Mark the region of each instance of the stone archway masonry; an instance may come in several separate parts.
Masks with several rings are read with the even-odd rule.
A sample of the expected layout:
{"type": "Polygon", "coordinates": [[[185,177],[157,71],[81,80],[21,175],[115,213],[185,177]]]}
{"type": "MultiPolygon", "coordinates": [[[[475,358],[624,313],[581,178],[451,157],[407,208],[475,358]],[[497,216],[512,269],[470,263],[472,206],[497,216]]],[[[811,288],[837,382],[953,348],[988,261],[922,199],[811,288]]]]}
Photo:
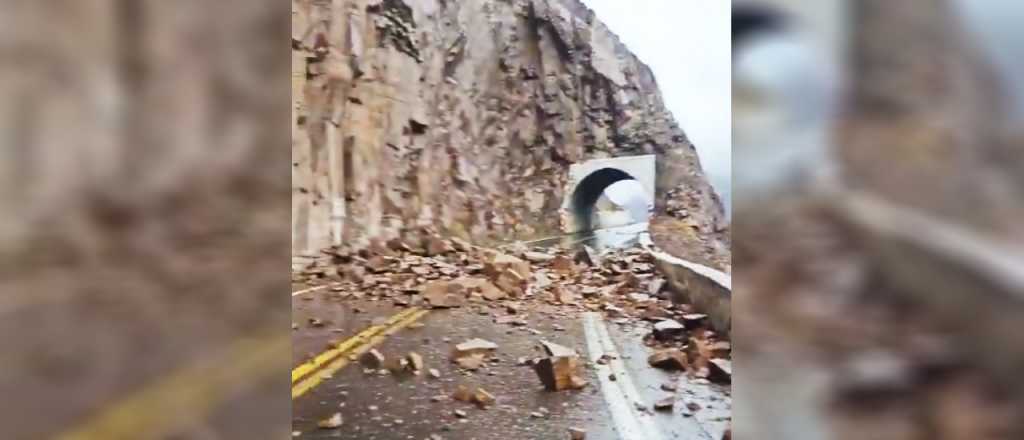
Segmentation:
{"type": "Polygon", "coordinates": [[[587,160],[570,166],[569,176],[560,210],[560,224],[563,232],[570,233],[582,232],[581,227],[574,214],[573,197],[580,185],[588,176],[602,169],[611,168],[621,171],[631,176],[641,184],[649,196],[649,203],[654,204],[656,183],[656,155],[639,155],[587,160]]]}

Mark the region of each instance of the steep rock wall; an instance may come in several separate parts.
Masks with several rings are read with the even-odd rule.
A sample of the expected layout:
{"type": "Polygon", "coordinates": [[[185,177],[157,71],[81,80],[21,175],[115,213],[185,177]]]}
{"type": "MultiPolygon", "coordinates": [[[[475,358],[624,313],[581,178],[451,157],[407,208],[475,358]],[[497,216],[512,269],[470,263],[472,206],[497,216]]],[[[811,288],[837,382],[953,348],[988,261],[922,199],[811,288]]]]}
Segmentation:
{"type": "Polygon", "coordinates": [[[589,159],[644,154],[657,154],[657,210],[665,210],[671,190],[673,206],[682,206],[700,233],[710,236],[722,229],[723,209],[702,171],[694,148],[665,107],[653,75],[579,0],[293,0],[293,252],[302,253],[345,242],[358,244],[372,237],[391,237],[410,227],[430,225],[447,233],[485,242],[539,237],[559,231],[558,210],[563,198],[570,164],[589,159]]]}

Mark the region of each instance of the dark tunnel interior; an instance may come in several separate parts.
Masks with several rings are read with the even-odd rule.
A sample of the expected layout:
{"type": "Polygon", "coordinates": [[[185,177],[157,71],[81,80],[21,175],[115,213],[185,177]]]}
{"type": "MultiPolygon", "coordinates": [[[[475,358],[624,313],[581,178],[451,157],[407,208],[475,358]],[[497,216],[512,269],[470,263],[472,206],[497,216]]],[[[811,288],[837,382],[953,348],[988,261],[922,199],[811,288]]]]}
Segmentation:
{"type": "Polygon", "coordinates": [[[572,197],[572,210],[580,232],[590,231],[594,229],[593,220],[594,207],[606,188],[616,182],[635,178],[627,173],[615,168],[602,168],[590,174],[579,183],[572,197]]]}

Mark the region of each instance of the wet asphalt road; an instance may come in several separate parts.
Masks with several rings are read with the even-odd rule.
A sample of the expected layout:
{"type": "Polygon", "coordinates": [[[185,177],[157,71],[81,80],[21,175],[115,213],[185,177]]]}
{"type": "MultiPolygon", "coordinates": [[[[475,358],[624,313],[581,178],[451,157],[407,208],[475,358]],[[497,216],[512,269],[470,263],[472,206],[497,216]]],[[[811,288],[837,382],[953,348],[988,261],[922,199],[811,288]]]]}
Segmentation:
{"type": "MultiPolygon", "coordinates": [[[[506,314],[502,307],[484,303],[447,310],[433,310],[421,319],[422,327],[403,329],[376,347],[386,357],[401,356],[413,351],[423,356],[425,369],[436,368],[442,373],[437,380],[424,374],[402,378],[365,373],[357,363],[350,364],[293,402],[293,429],[304,439],[429,439],[433,434],[443,439],[568,439],[570,426],[586,429],[588,440],[620,439],[594,369],[584,368],[590,385],[579,391],[551,392],[544,390],[531,367],[517,365],[517,358],[543,357],[538,341],[547,340],[576,349],[581,356],[587,357],[587,345],[581,318],[578,313],[559,315],[558,306],[542,305],[526,310],[527,327],[495,323],[493,317],[506,314]],[[482,338],[498,344],[495,361],[473,373],[463,372],[450,362],[450,347],[471,338],[482,338]],[[458,385],[480,386],[497,397],[497,404],[485,410],[449,398],[458,385]],[[337,429],[318,429],[317,422],[339,412],[345,424],[337,429]],[[453,414],[456,409],[465,411],[469,416],[461,420],[453,414]],[[448,396],[440,402],[431,401],[433,396],[448,396]],[[548,413],[541,419],[530,415],[537,412],[548,413]]],[[[676,404],[671,413],[654,413],[655,424],[665,439],[719,439],[728,422],[731,404],[728,392],[715,385],[696,383],[682,375],[666,373],[649,367],[645,361],[650,351],[640,340],[647,331],[647,323],[631,324],[608,324],[609,332],[625,362],[626,368],[647,406],[671,394],[661,390],[662,383],[673,382],[679,387],[676,404]],[[701,406],[695,413],[687,409],[687,402],[701,406]]],[[[297,365],[325,349],[330,341],[344,339],[403,310],[387,301],[333,300],[328,290],[293,298],[293,319],[300,327],[293,332],[293,365],[297,365]],[[310,326],[307,319],[315,317],[328,323],[319,329],[310,326]]]]}

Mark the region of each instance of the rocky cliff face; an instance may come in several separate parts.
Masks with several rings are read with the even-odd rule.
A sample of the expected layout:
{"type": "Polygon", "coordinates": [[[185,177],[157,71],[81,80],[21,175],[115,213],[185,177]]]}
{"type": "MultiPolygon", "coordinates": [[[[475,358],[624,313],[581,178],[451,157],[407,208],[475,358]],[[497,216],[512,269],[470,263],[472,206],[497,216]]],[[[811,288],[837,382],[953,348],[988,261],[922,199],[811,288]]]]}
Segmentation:
{"type": "Polygon", "coordinates": [[[301,253],[340,243],[359,243],[376,236],[389,237],[411,227],[430,225],[447,233],[480,241],[526,239],[557,233],[560,229],[558,211],[564,197],[569,165],[586,159],[647,154],[657,155],[657,209],[663,213],[668,206],[710,241],[723,226],[723,207],[702,172],[695,149],[664,106],[652,71],[641,62],[579,0],[293,0],[293,251],[301,253]]]}

